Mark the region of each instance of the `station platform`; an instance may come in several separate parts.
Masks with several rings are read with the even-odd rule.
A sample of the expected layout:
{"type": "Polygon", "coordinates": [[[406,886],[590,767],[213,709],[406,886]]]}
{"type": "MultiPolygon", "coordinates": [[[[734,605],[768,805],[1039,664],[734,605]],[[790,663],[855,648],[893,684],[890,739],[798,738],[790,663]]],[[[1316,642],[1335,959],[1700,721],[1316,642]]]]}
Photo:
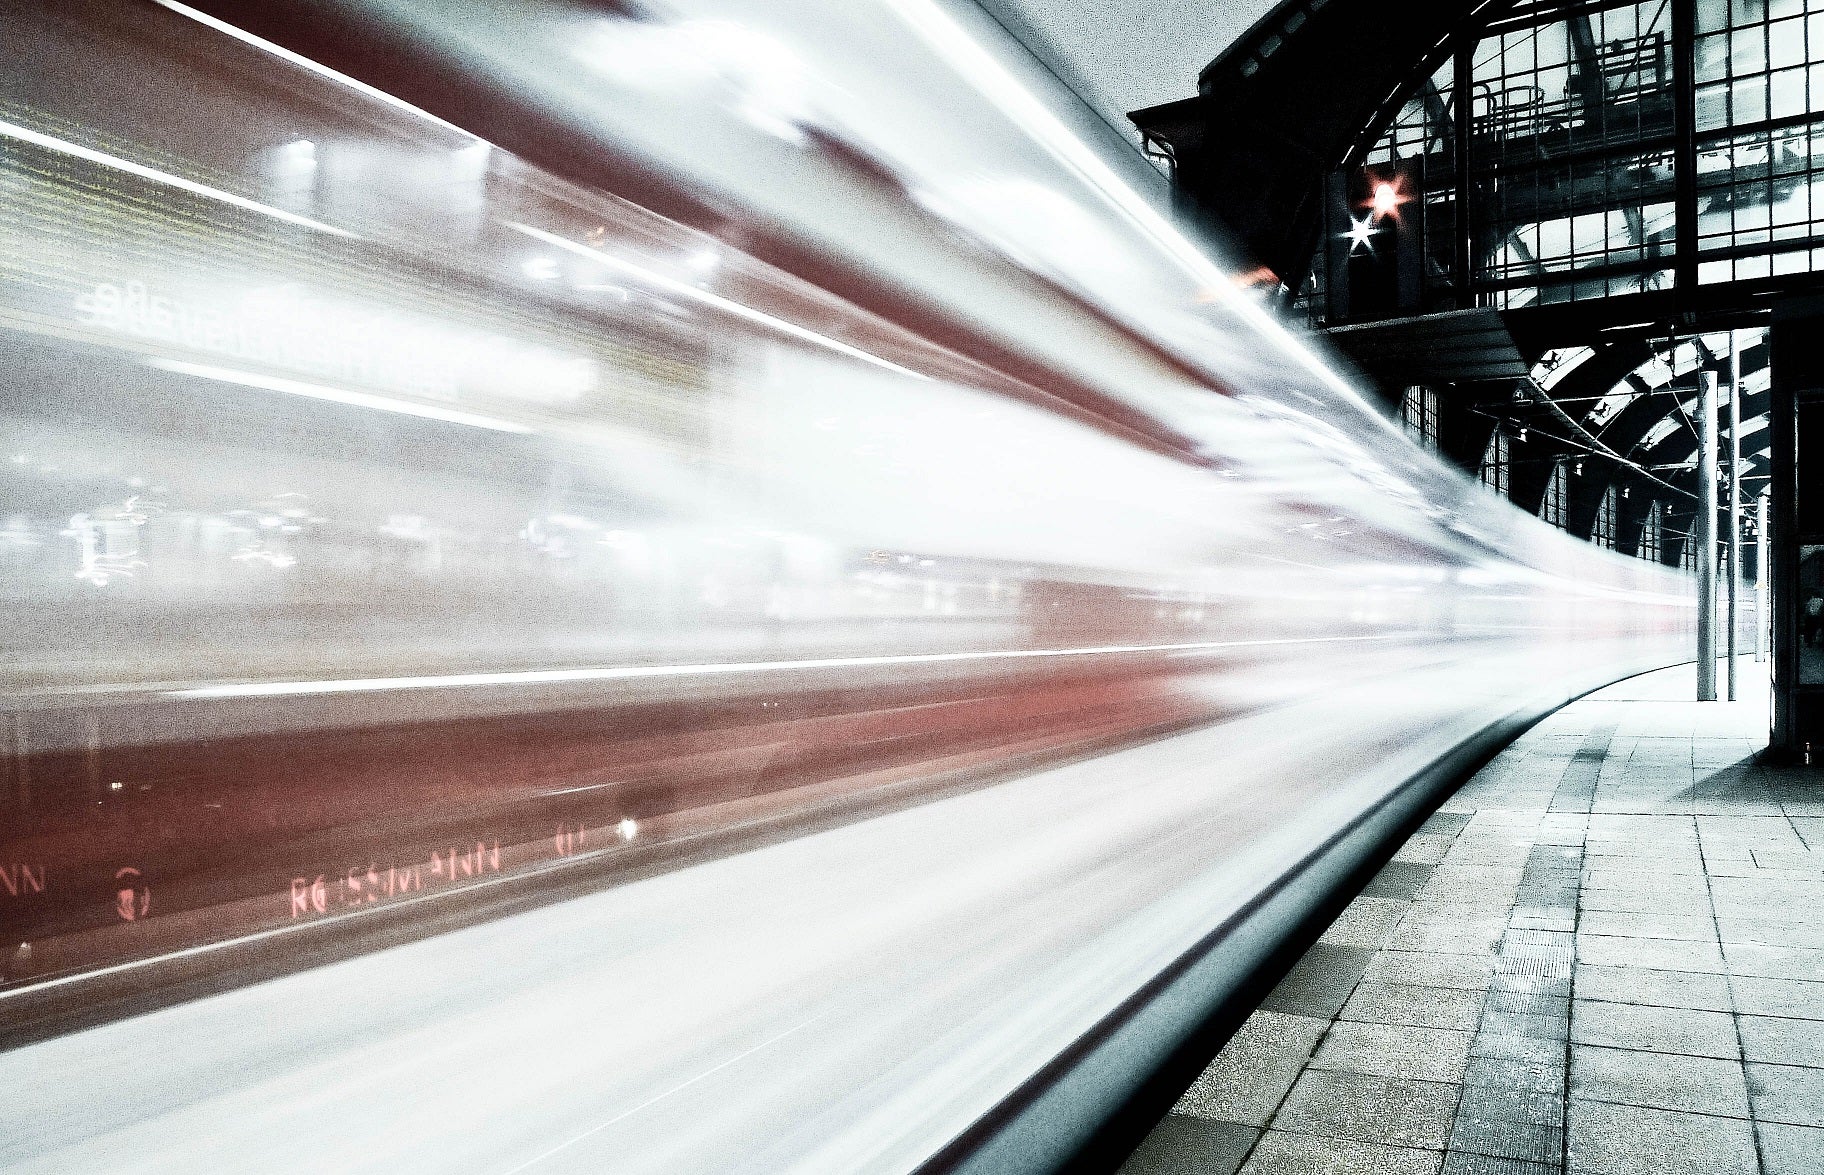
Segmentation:
{"type": "Polygon", "coordinates": [[[1824,770],[1766,770],[1753,761],[1767,734],[1766,666],[1741,660],[1739,702],[1696,703],[1691,665],[1623,681],[1565,707],[1518,739],[1440,808],[1360,894],[1261,1005],[1124,1167],[1125,1175],[1302,1175],[1309,1172],[1452,1175],[1824,1173],[1824,770]]]}

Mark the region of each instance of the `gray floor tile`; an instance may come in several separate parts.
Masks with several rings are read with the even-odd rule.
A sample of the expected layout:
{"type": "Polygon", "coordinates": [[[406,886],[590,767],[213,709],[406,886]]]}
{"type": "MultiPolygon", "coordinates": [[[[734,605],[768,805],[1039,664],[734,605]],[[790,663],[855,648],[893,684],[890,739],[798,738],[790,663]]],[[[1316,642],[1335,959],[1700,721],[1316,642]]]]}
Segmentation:
{"type": "Polygon", "coordinates": [[[1634,890],[1582,891],[1579,903],[1584,911],[1624,911],[1657,912],[1686,915],[1711,915],[1712,907],[1709,897],[1703,894],[1673,894],[1647,889],[1634,890]]]}
{"type": "Polygon", "coordinates": [[[1465,1086],[1487,1087],[1528,1093],[1557,1095],[1565,1087],[1565,1063],[1562,1055],[1552,1062],[1538,1062],[1473,1054],[1464,1073],[1465,1086]]]}
{"type": "Polygon", "coordinates": [[[1717,926],[1708,914],[1680,914],[1593,910],[1585,912],[1580,919],[1579,929],[1589,934],[1699,941],[1716,941],[1717,926]]]}
{"type": "Polygon", "coordinates": [[[1731,974],[1814,981],[1824,980],[1824,950],[1738,943],[1727,943],[1722,946],[1731,974]]]}
{"type": "Polygon", "coordinates": [[[1703,859],[1694,844],[1682,853],[1654,853],[1632,843],[1604,844],[1591,840],[1585,866],[1591,872],[1590,888],[1646,888],[1653,878],[1665,879],[1675,889],[1691,893],[1697,892],[1705,872],[1703,859]]]}
{"type": "Polygon", "coordinates": [[[1748,1091],[1740,1061],[1594,1047],[1577,1046],[1572,1049],[1570,1091],[1573,1098],[1744,1118],[1749,1116],[1748,1091]]]}
{"type": "Polygon", "coordinates": [[[1757,848],[1751,851],[1754,862],[1760,868],[1769,869],[1807,871],[1815,875],[1824,872],[1824,857],[1800,848],[1796,850],[1768,849],[1757,848]]]}
{"type": "Polygon", "coordinates": [[[1439,810],[1431,815],[1414,834],[1415,837],[1440,837],[1446,839],[1454,838],[1473,822],[1475,813],[1452,810],[1439,810]]]}
{"type": "Polygon", "coordinates": [[[1739,1056],[1735,1026],[1729,1014],[1705,1010],[1663,1008],[1593,1001],[1577,1000],[1573,1007],[1571,1038],[1576,1044],[1735,1059],[1739,1056]]]}
{"type": "Polygon", "coordinates": [[[1800,947],[1814,949],[1824,948],[1824,923],[1808,920],[1721,916],[1718,922],[1719,937],[1726,943],[1734,943],[1800,947]]]}
{"type": "Polygon", "coordinates": [[[1161,1122],[1120,1169],[1120,1175],[1234,1175],[1259,1136],[1261,1131],[1251,1127],[1172,1114],[1161,1122]]]}
{"type": "Polygon", "coordinates": [[[1450,1141],[1450,1150],[1532,1162],[1553,1163],[1561,1156],[1563,1147],[1563,1127],[1554,1123],[1536,1123],[1470,1113],[1459,1115],[1453,1125],[1450,1141]]]}
{"type": "Polygon", "coordinates": [[[1496,959],[1497,972],[1489,981],[1490,993],[1510,993],[1560,997],[1568,1001],[1571,994],[1570,967],[1554,967],[1552,976],[1521,973],[1509,967],[1507,960],[1496,959]]]}
{"type": "Polygon", "coordinates": [[[1824,1129],[1784,1124],[1763,1123],[1757,1126],[1765,1175],[1824,1175],[1824,1129]]]}
{"type": "Polygon", "coordinates": [[[1507,1011],[1492,1007],[1484,1011],[1479,1027],[1481,1033],[1493,1035],[1511,1035],[1535,1038],[1548,1041],[1561,1042],[1568,1038],[1569,1018],[1565,1013],[1507,1011]]]}
{"type": "Polygon", "coordinates": [[[1413,838],[1405,843],[1393,858],[1394,862],[1428,865],[1436,865],[1444,861],[1451,844],[1451,838],[1439,836],[1426,836],[1420,835],[1413,838]]]}
{"type": "Polygon", "coordinates": [[[1482,992],[1364,980],[1354,990],[1340,1017],[1347,1020],[1398,1024],[1468,1031],[1476,1027],[1483,1003],[1482,992]]]}
{"type": "Polygon", "coordinates": [[[1467,1085],[1451,1135],[1450,1150],[1532,1162],[1556,1163],[1561,1156],[1563,1143],[1562,1091],[1532,1092],[1508,1088],[1467,1085]]]}
{"type": "Polygon", "coordinates": [[[1563,1091],[1561,1082],[1550,1090],[1538,1091],[1510,1087],[1473,1084],[1465,1086],[1463,1097],[1457,1114],[1557,1127],[1563,1126],[1563,1091]]]}
{"type": "Polygon", "coordinates": [[[1663,939],[1596,935],[1579,933],[1577,944],[1577,961],[1598,965],[1637,966],[1665,970],[1718,973],[1724,970],[1722,953],[1714,942],[1697,942],[1663,939]]]}
{"type": "Polygon", "coordinates": [[[1757,1175],[1759,1165],[1751,1124],[1743,1120],[1623,1105],[1575,1100],[1570,1105],[1567,1145],[1570,1172],[1586,1175],[1757,1175]]]}
{"type": "Polygon", "coordinates": [[[1380,981],[1481,991],[1488,987],[1494,964],[1492,959],[1471,956],[1383,950],[1373,958],[1363,978],[1380,981]]]}
{"type": "Polygon", "coordinates": [[[1824,983],[1737,975],[1729,978],[1736,1010],[1745,1014],[1824,1020],[1824,983]]]}
{"type": "Polygon", "coordinates": [[[1436,867],[1432,865],[1406,861],[1390,861],[1368,884],[1363,891],[1363,896],[1410,901],[1429,878],[1436,867]]]}
{"type": "Polygon", "coordinates": [[[1243,1169],[1243,1175],[1437,1175],[1443,1159],[1442,1152],[1405,1149],[1337,1139],[1329,1139],[1275,1130],[1263,1136],[1243,1169]]]}
{"type": "Polygon", "coordinates": [[[1459,1085],[1373,1076],[1358,1073],[1309,1069],[1299,1079],[1272,1122],[1275,1128],[1322,1136],[1413,1148],[1442,1150],[1448,1137],[1462,1089],[1459,1085]]]}
{"type": "Polygon", "coordinates": [[[1264,1127],[1306,1063],[1327,1025],[1323,1021],[1259,1010],[1249,1018],[1176,1105],[1175,1113],[1264,1127]]]}
{"type": "Polygon", "coordinates": [[[1322,935],[1320,941],[1340,945],[1378,949],[1409,908],[1409,902],[1363,895],[1355,899],[1322,935]]]}
{"type": "Polygon", "coordinates": [[[1576,928],[1576,914],[1573,894],[1572,900],[1563,906],[1551,906],[1520,903],[1509,912],[1509,927],[1573,932],[1576,928]]]}
{"type": "Polygon", "coordinates": [[[1713,891],[1719,900],[1727,900],[1733,898],[1751,898],[1758,894],[1777,892],[1796,898],[1814,897],[1824,892],[1824,876],[1813,876],[1806,878],[1783,878],[1762,883],[1739,881],[1719,881],[1713,884],[1713,891]]]}
{"type": "Polygon", "coordinates": [[[1484,1031],[1477,1034],[1472,1043],[1472,1055],[1494,1057],[1543,1064],[1562,1062],[1565,1049],[1564,1040],[1484,1031]]]}
{"type": "Polygon", "coordinates": [[[1824,1069],[1753,1063],[1746,1066],[1754,1117],[1758,1120],[1824,1128],[1824,1069]]]}
{"type": "Polygon", "coordinates": [[[1505,918],[1483,920],[1480,924],[1464,923],[1433,925],[1400,925],[1389,935],[1386,946],[1400,951],[1484,956],[1492,953],[1505,928],[1505,918]]]}
{"type": "Polygon", "coordinates": [[[1487,1156],[1464,1151],[1447,1152],[1440,1175],[1558,1175],[1562,1168],[1556,1163],[1537,1163],[1501,1157],[1487,1156]]]}
{"type": "Polygon", "coordinates": [[[1815,1065],[1824,1060],[1824,1022],[1742,1015],[1738,1017],[1744,1059],[1750,1061],[1806,1066],[1815,1065]]]}
{"type": "Polygon", "coordinates": [[[1651,871],[1620,868],[1612,865],[1606,867],[1599,863],[1603,858],[1592,858],[1584,874],[1582,888],[1586,894],[1613,891],[1636,891],[1695,900],[1709,897],[1708,885],[1700,873],[1670,875],[1651,871]]]}
{"type": "Polygon", "coordinates": [[[1491,989],[1484,1003],[1485,1010],[1546,1015],[1568,1022],[1570,1007],[1569,994],[1561,994],[1556,984],[1527,984],[1497,985],[1491,989]]]}
{"type": "Polygon", "coordinates": [[[1468,1062],[1472,1037],[1469,1033],[1436,1029],[1339,1021],[1335,1023],[1320,1045],[1311,1062],[1313,1067],[1346,1070],[1361,1073],[1452,1083],[1461,1081],[1468,1062]]]}
{"type": "Polygon", "coordinates": [[[1375,952],[1369,948],[1320,942],[1311,948],[1261,1004],[1261,1009],[1328,1020],[1334,1018],[1346,1002],[1351,990],[1361,978],[1375,952]]]}
{"type": "Polygon", "coordinates": [[[1812,816],[1791,817],[1791,822],[1809,849],[1824,849],[1824,817],[1812,816]]]}
{"type": "Polygon", "coordinates": [[[1579,962],[1575,972],[1576,994],[1580,999],[1721,1011],[1731,1011],[1730,981],[1721,974],[1670,971],[1630,966],[1599,966],[1579,962]]]}

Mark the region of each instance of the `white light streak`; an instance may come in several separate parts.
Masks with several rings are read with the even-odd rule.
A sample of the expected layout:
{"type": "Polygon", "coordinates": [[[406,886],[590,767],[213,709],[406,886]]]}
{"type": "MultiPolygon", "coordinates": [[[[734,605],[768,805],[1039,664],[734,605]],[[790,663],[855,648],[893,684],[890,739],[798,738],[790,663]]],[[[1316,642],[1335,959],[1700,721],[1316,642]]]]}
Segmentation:
{"type": "Polygon", "coordinates": [[[1120,175],[934,0],[888,0],[890,6],[945,59],[1035,138],[1039,144],[1129,218],[1191,276],[1216,294],[1229,310],[1269,336],[1333,389],[1362,406],[1372,418],[1381,419],[1366,400],[1272,315],[1249,300],[1220,268],[1120,175]]]}
{"type": "Polygon", "coordinates": [[[178,374],[352,406],[509,433],[531,433],[531,427],[502,419],[351,390],[239,370],[164,359],[146,359],[148,366],[178,374]]]}
{"type": "Polygon", "coordinates": [[[1104,646],[1064,649],[969,651],[964,652],[679,665],[638,665],[386,678],[226,684],[165,690],[164,696],[182,699],[214,699],[311,696],[440,688],[541,685],[843,668],[865,668],[965,662],[1006,661],[1149,653],[1180,653],[1269,646],[1365,642],[1408,639],[1409,633],[1347,637],[1284,638],[1161,645],[1104,646]]]}
{"type": "Polygon", "coordinates": [[[631,275],[674,296],[693,301],[778,332],[896,373],[927,381],[928,376],[841,341],[690,284],[637,265],[624,259],[558,235],[517,222],[506,222],[507,226],[536,240],[597,262],[616,271],[631,275]]]}
{"type": "Polygon", "coordinates": [[[755,1045],[682,1082],[663,1091],[508,1170],[504,1175],[518,1175],[566,1149],[674,1095],[740,1061],[781,1041],[821,1018],[817,1016],[802,1022],[755,1045]]]}
{"type": "Polygon", "coordinates": [[[160,6],[328,80],[474,141],[485,142],[477,136],[397,97],[188,6],[171,0],[153,0],[160,6]]]}
{"type": "Polygon", "coordinates": [[[0,121],[0,135],[21,141],[199,196],[313,230],[359,240],[357,234],[228,192],[5,121],[0,121]]]}

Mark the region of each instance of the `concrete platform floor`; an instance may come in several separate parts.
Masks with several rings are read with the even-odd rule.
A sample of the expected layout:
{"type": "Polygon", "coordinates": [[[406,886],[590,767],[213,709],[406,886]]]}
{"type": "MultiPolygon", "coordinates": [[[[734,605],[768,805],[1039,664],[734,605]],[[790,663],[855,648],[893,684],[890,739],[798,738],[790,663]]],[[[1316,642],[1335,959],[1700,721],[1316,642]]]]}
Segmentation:
{"type": "Polygon", "coordinates": [[[1555,1172],[1824,1175],[1824,771],[1766,771],[1751,763],[1768,724],[1764,667],[1742,660],[1740,703],[1695,704],[1692,666],[1625,681],[1565,708],[1519,739],[1441,808],[1352,903],[1248,1021],[1125,1167],[1125,1175],[1372,1173],[1376,1175],[1545,1175],[1555,1172]]]}

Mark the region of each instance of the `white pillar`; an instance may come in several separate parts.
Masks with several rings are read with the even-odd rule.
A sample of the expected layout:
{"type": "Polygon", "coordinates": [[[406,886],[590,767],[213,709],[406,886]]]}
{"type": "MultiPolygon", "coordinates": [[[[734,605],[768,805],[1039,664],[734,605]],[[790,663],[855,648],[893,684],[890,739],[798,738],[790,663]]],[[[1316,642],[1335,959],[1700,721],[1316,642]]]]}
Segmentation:
{"type": "Polygon", "coordinates": [[[1740,394],[1740,359],[1736,331],[1731,330],[1729,336],[1730,374],[1729,402],[1730,406],[1728,458],[1728,501],[1726,543],[1727,604],[1726,673],[1726,696],[1729,701],[1737,701],[1737,676],[1738,588],[1741,568],[1739,544],[1740,524],[1739,496],[1740,492],[1739,468],[1740,456],[1739,434],[1740,394]]]}
{"type": "Polygon", "coordinates": [[[1767,661],[1770,634],[1770,585],[1769,562],[1771,547],[1768,530],[1769,500],[1770,492],[1764,489],[1756,499],[1756,578],[1755,654],[1757,662],[1767,661]]]}
{"type": "Polygon", "coordinates": [[[1696,701],[1716,701],[1717,619],[1717,492],[1718,454],[1716,422],[1718,377],[1714,371],[1701,371],[1698,377],[1698,399],[1696,412],[1700,440],[1696,466],[1698,497],[1691,538],[1698,583],[1697,680],[1696,701]]]}

